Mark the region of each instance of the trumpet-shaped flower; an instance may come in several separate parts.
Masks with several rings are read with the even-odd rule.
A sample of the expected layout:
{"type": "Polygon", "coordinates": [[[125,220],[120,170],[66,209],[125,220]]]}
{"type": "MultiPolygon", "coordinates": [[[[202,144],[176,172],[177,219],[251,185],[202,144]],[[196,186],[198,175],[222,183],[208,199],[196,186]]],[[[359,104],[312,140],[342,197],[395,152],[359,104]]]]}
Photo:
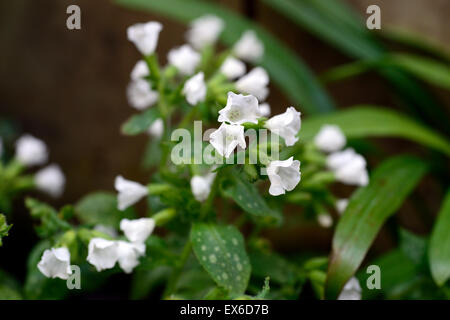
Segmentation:
{"type": "Polygon", "coordinates": [[[109,269],[113,268],[118,259],[118,245],[116,241],[107,240],[102,238],[92,238],[89,243],[88,248],[88,252],[87,261],[94,266],[99,272],[105,269],[109,269]]]}
{"type": "Polygon", "coordinates": [[[232,80],[240,77],[244,75],[246,71],[246,67],[244,63],[241,61],[233,57],[228,57],[224,62],[220,68],[221,73],[225,75],[229,80],[232,80]]]}
{"type": "Polygon", "coordinates": [[[234,54],[239,58],[251,63],[257,62],[261,59],[264,53],[264,47],[262,43],[258,38],[254,31],[248,30],[241,37],[235,45],[233,49],[234,54]]]}
{"type": "Polygon", "coordinates": [[[65,184],[65,177],[62,171],[58,165],[53,164],[44,168],[37,172],[34,178],[37,189],[38,189],[54,197],[59,197],[63,193],[65,184]]]}
{"type": "Polygon", "coordinates": [[[183,45],[183,46],[173,49],[169,52],[168,57],[169,64],[175,66],[179,72],[183,75],[187,76],[188,75],[192,75],[197,67],[201,59],[201,57],[199,53],[192,49],[192,47],[188,45],[183,45]]]}
{"type": "Polygon", "coordinates": [[[150,73],[148,66],[146,62],[142,60],[139,60],[135,65],[132,70],[130,76],[132,80],[136,80],[141,79],[147,77],[150,73]]]}
{"type": "Polygon", "coordinates": [[[145,243],[131,243],[124,241],[117,241],[118,261],[119,265],[125,273],[131,273],[135,267],[139,265],[139,258],[145,254],[145,243]]]}
{"type": "Polygon", "coordinates": [[[70,254],[69,250],[65,247],[58,248],[53,248],[45,250],[37,266],[40,271],[44,275],[49,278],[53,278],[68,279],[72,272],[70,265],[70,254]]]}
{"type": "Polygon", "coordinates": [[[263,103],[259,105],[259,108],[261,116],[266,117],[270,116],[271,112],[271,108],[269,104],[267,103],[263,103]]]}
{"type": "Polygon", "coordinates": [[[136,203],[148,194],[148,189],[144,186],[136,182],[124,179],[122,176],[117,176],[115,180],[115,188],[118,192],[118,210],[124,210],[130,206],[136,203]]]}
{"type": "Polygon", "coordinates": [[[315,145],[323,152],[333,152],[337,151],[341,149],[345,146],[346,142],[346,137],[338,126],[334,125],[323,125],[317,135],[315,136],[314,141],[315,145]]]}
{"type": "Polygon", "coordinates": [[[133,220],[126,219],[122,219],[120,223],[120,228],[124,233],[128,240],[134,243],[142,243],[150,236],[154,229],[155,223],[154,219],[150,218],[141,218],[133,220]]]}
{"type": "Polygon", "coordinates": [[[149,135],[158,139],[161,138],[161,137],[164,132],[164,123],[163,119],[159,118],[158,118],[151,124],[148,130],[148,133],[149,135]]]}
{"type": "Polygon", "coordinates": [[[338,300],[361,300],[361,288],[358,279],[354,277],[352,277],[345,285],[342,291],[338,297],[338,300]]]}
{"type": "Polygon", "coordinates": [[[28,134],[25,134],[19,138],[16,142],[16,157],[18,161],[27,166],[40,165],[44,164],[48,159],[48,152],[46,144],[42,141],[28,134]]]}
{"type": "Polygon", "coordinates": [[[210,142],[219,154],[228,158],[236,147],[239,146],[244,149],[246,148],[246,143],[244,133],[244,126],[238,125],[222,123],[220,127],[210,135],[210,142]]]}
{"type": "Polygon", "coordinates": [[[348,148],[343,151],[333,153],[328,156],[326,161],[327,167],[333,171],[337,180],[343,183],[351,185],[356,185],[363,186],[367,185],[369,180],[367,171],[366,166],[366,162],[364,158],[360,155],[356,153],[353,149],[348,148]]]}
{"type": "Polygon", "coordinates": [[[269,83],[269,77],[265,69],[261,67],[257,67],[252,69],[248,74],[239,79],[236,83],[236,88],[241,92],[253,95],[260,101],[264,101],[267,97],[269,93],[268,85],[269,83]]]}
{"type": "Polygon", "coordinates": [[[153,105],[158,101],[159,95],[157,91],[152,90],[147,80],[141,78],[141,79],[134,80],[130,82],[127,88],[127,97],[130,105],[138,110],[143,110],[153,105]]]}
{"type": "Polygon", "coordinates": [[[145,23],[140,23],[130,26],[127,30],[127,34],[128,40],[134,43],[137,48],[143,55],[147,56],[153,54],[156,48],[159,36],[162,29],[162,25],[158,22],[149,22],[145,23]]]}
{"type": "Polygon", "coordinates": [[[288,107],[284,114],[277,115],[273,117],[266,121],[265,127],[269,129],[272,132],[280,136],[284,139],[287,146],[291,146],[295,144],[298,140],[296,136],[301,128],[301,118],[300,120],[301,113],[297,111],[294,107],[288,107]]]}
{"type": "Polygon", "coordinates": [[[274,196],[277,196],[283,194],[287,191],[292,191],[297,185],[301,181],[300,165],[300,161],[296,160],[293,160],[293,156],[288,159],[283,161],[278,160],[270,162],[267,167],[267,174],[269,178],[271,184],[269,189],[269,193],[274,196]]]}
{"type": "Polygon", "coordinates": [[[216,16],[212,15],[206,15],[201,17],[200,17],[191,22],[190,27],[187,33],[186,37],[188,41],[195,49],[200,50],[207,45],[214,44],[217,40],[224,27],[224,23],[221,19],[216,16]]]}
{"type": "Polygon", "coordinates": [[[196,105],[200,102],[205,101],[207,90],[206,85],[204,81],[204,72],[200,72],[188,80],[186,82],[183,89],[183,93],[186,97],[187,102],[192,105],[196,105]]]}
{"type": "Polygon", "coordinates": [[[245,96],[240,94],[236,94],[232,92],[229,92],[226,106],[219,111],[218,122],[228,122],[234,124],[242,124],[248,122],[257,124],[260,116],[259,105],[257,99],[253,96],[249,95],[245,96]]]}
{"type": "Polygon", "coordinates": [[[196,175],[192,177],[190,182],[191,188],[191,190],[196,200],[201,202],[205,201],[208,197],[210,193],[212,184],[216,175],[215,173],[210,173],[209,175],[203,176],[196,175]]]}

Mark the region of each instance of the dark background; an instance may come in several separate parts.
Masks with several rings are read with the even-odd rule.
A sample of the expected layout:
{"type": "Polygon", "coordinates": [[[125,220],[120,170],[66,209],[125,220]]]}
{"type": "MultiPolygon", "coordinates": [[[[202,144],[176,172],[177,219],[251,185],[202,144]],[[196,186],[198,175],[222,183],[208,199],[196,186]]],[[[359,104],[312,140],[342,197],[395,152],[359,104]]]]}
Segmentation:
{"type": "MultiPolygon", "coordinates": [[[[60,164],[67,177],[66,191],[62,199],[52,200],[39,196],[57,207],[74,202],[87,193],[98,190],[113,190],[114,177],[119,174],[137,181],[146,182],[150,173],[139,166],[147,140],[147,136],[127,137],[120,135],[120,126],[135,110],[127,105],[125,91],[131,69],[140,57],[133,45],[126,40],[126,29],[130,24],[156,19],[165,25],[158,44],[159,55],[164,59],[169,49],[184,42],[185,26],[161,16],[124,9],[107,0],[18,0],[10,1],[2,0],[0,6],[0,117],[14,120],[20,127],[20,132],[28,132],[45,141],[50,148],[50,161],[60,164]],[[71,4],[80,5],[82,29],[71,31],[66,28],[66,7],[71,4]]],[[[402,27],[416,32],[449,49],[450,30],[448,20],[450,16],[450,0],[345,0],[364,17],[368,5],[377,4],[381,7],[382,27],[402,27]]],[[[318,74],[334,66],[351,61],[348,58],[276,13],[259,1],[223,0],[216,1],[235,11],[251,17],[285,42],[318,74]]],[[[377,104],[397,108],[398,102],[381,78],[371,73],[328,86],[329,91],[340,108],[360,103],[377,104]]],[[[22,204],[17,202],[13,220],[15,227],[0,249],[0,266],[20,277],[25,274],[25,259],[35,239],[27,213],[22,204]]],[[[406,203],[397,217],[403,225],[419,233],[428,233],[442,195],[432,179],[428,177],[416,193],[421,204],[411,201],[406,203]],[[424,214],[422,206],[427,208],[424,214]]],[[[286,252],[303,249],[319,249],[326,253],[329,248],[332,231],[314,227],[275,230],[270,234],[276,246],[286,252]]],[[[379,139],[375,141],[385,152],[399,153],[403,151],[421,152],[420,148],[396,139],[379,139]]],[[[271,87],[270,103],[273,115],[284,110],[290,103],[275,87],[271,87]]],[[[395,241],[384,230],[375,245],[375,251],[386,251],[395,241]]],[[[448,107],[450,100],[448,93],[433,89],[448,107]]],[[[351,189],[344,189],[342,193],[348,193],[351,189]]]]}

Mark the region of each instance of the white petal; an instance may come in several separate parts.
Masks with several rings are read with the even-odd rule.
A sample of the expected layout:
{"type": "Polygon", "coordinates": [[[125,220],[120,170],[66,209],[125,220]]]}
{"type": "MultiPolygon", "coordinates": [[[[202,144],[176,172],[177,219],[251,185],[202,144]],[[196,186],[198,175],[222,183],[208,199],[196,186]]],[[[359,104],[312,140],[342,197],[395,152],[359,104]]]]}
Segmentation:
{"type": "Polygon", "coordinates": [[[52,164],[42,169],[37,172],[34,179],[37,188],[42,191],[47,193],[55,198],[60,196],[63,193],[65,184],[65,177],[63,173],[58,165],[52,164]]]}
{"type": "Polygon", "coordinates": [[[143,110],[153,105],[158,101],[159,97],[158,91],[152,91],[150,85],[147,80],[143,79],[138,79],[130,82],[127,88],[127,96],[129,104],[133,107],[138,110],[143,110]]]}
{"type": "Polygon", "coordinates": [[[147,77],[150,73],[147,63],[143,60],[139,60],[133,68],[133,69],[130,76],[132,80],[136,80],[147,77]]]}
{"type": "Polygon", "coordinates": [[[213,15],[207,15],[196,19],[191,23],[191,27],[186,36],[189,43],[195,48],[199,50],[203,48],[204,46],[214,44],[217,40],[224,27],[223,20],[213,15]]]}
{"type": "Polygon", "coordinates": [[[277,115],[273,117],[266,121],[265,127],[272,131],[274,133],[280,136],[284,139],[287,146],[291,146],[295,144],[298,140],[297,135],[300,130],[301,126],[301,113],[297,111],[294,107],[288,107],[284,114],[277,115]]]}
{"type": "Polygon", "coordinates": [[[41,165],[47,162],[48,156],[48,152],[46,144],[42,141],[28,134],[25,134],[17,140],[16,145],[16,157],[18,161],[27,166],[41,165]]]}
{"type": "Polygon", "coordinates": [[[148,133],[149,135],[158,139],[163,135],[164,131],[164,121],[160,118],[158,118],[152,123],[148,130],[148,133]]]}
{"type": "Polygon", "coordinates": [[[145,244],[141,243],[131,243],[124,241],[117,241],[118,249],[118,261],[119,265],[125,273],[131,273],[136,266],[139,265],[139,258],[145,254],[145,244]]]}
{"type": "Polygon", "coordinates": [[[208,197],[210,193],[212,184],[216,175],[215,173],[211,173],[205,176],[200,176],[196,175],[192,177],[190,182],[191,188],[191,190],[196,200],[201,202],[205,201],[208,197]]]}
{"type": "Polygon", "coordinates": [[[266,117],[270,116],[271,112],[271,108],[269,104],[267,103],[263,103],[259,105],[259,108],[261,116],[266,117]]]}
{"type": "Polygon", "coordinates": [[[146,23],[141,23],[130,26],[127,30],[127,36],[129,41],[133,42],[139,51],[144,55],[149,55],[154,53],[158,41],[159,35],[162,29],[162,25],[157,22],[150,22],[146,23]]]}
{"type": "Polygon", "coordinates": [[[333,222],[333,221],[332,217],[328,214],[326,213],[322,213],[317,216],[317,220],[320,226],[324,228],[328,228],[332,226],[333,222]]]}
{"type": "Polygon", "coordinates": [[[118,259],[118,246],[116,242],[108,240],[101,238],[92,238],[89,243],[88,248],[88,253],[87,260],[90,264],[94,265],[99,272],[105,269],[109,269],[113,268],[118,259]]]}
{"type": "Polygon", "coordinates": [[[338,300],[361,300],[361,295],[362,297],[361,290],[362,292],[359,282],[357,278],[353,277],[345,284],[345,285],[342,291],[338,297],[338,300]]]}
{"type": "Polygon", "coordinates": [[[336,208],[339,214],[343,214],[346,209],[348,205],[349,200],[347,199],[338,199],[336,202],[336,208]]]}
{"type": "Polygon", "coordinates": [[[67,279],[72,272],[70,265],[70,254],[69,250],[65,247],[61,247],[59,248],[53,248],[45,250],[42,256],[40,261],[37,266],[41,273],[50,278],[54,278],[67,279]]]}
{"type": "Polygon", "coordinates": [[[246,75],[239,79],[236,83],[236,87],[240,92],[253,95],[260,101],[264,101],[267,97],[269,93],[268,85],[269,83],[269,77],[267,73],[262,67],[257,67],[252,70],[246,75]]]}
{"type": "Polygon", "coordinates": [[[115,187],[118,192],[118,210],[124,210],[137,202],[148,194],[148,189],[144,186],[136,182],[124,179],[122,176],[117,176],[115,180],[115,187]]]}
{"type": "Polygon", "coordinates": [[[128,240],[134,243],[142,243],[150,236],[154,229],[155,223],[154,219],[150,218],[141,218],[133,220],[126,219],[122,219],[120,223],[120,228],[124,233],[128,240]]]}
{"type": "Polygon", "coordinates": [[[240,77],[244,75],[246,71],[246,67],[244,63],[241,61],[237,59],[232,57],[228,57],[224,62],[221,67],[220,70],[229,80],[232,80],[240,77]]]}
{"type": "Polygon", "coordinates": [[[220,127],[210,135],[210,142],[219,154],[228,158],[234,150],[238,145],[245,150],[246,144],[244,133],[244,127],[240,125],[229,125],[223,122],[220,127]]]}
{"type": "Polygon", "coordinates": [[[192,75],[200,62],[201,58],[200,54],[194,50],[188,45],[183,45],[183,46],[173,49],[169,52],[168,57],[169,64],[175,66],[182,75],[192,75]]]}
{"type": "Polygon", "coordinates": [[[355,158],[357,154],[356,153],[352,148],[348,148],[344,150],[332,153],[327,157],[326,162],[327,167],[332,170],[336,170],[341,167],[342,167],[348,163],[354,158],[355,158]]]}
{"type": "Polygon", "coordinates": [[[283,194],[287,191],[291,191],[297,186],[301,179],[300,166],[300,162],[297,160],[293,160],[293,156],[288,159],[283,161],[278,160],[270,162],[267,167],[267,172],[271,185],[269,189],[269,194],[276,196],[283,194]]]}
{"type": "Polygon", "coordinates": [[[258,124],[258,118],[261,117],[259,109],[259,105],[257,99],[253,96],[249,95],[245,96],[241,94],[236,94],[230,91],[228,94],[227,104],[224,108],[219,111],[218,121],[222,122],[226,121],[232,124],[242,124],[248,122],[258,124]]]}
{"type": "Polygon", "coordinates": [[[264,53],[264,47],[261,41],[257,37],[255,31],[248,30],[243,34],[239,40],[235,45],[233,51],[237,57],[249,62],[258,62],[262,57],[264,53]]]}
{"type": "Polygon", "coordinates": [[[338,126],[334,125],[325,125],[321,127],[319,132],[314,139],[315,144],[321,151],[326,152],[333,152],[337,151],[341,149],[345,146],[346,142],[346,138],[345,136],[338,126]]]}
{"type": "Polygon", "coordinates": [[[204,81],[204,73],[200,72],[188,80],[186,82],[183,89],[183,93],[186,97],[187,102],[194,106],[201,102],[205,101],[207,90],[206,85],[204,81]]]}

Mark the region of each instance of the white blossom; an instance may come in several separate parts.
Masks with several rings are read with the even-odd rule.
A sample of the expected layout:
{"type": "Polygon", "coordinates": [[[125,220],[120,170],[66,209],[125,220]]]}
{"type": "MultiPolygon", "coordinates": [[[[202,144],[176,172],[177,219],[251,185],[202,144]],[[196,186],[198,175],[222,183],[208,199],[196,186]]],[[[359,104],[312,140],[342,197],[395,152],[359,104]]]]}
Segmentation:
{"type": "Polygon", "coordinates": [[[265,127],[274,133],[280,136],[284,139],[287,146],[291,146],[295,144],[298,140],[297,135],[301,127],[301,118],[300,120],[301,113],[297,111],[294,107],[289,107],[284,113],[275,116],[266,121],[265,127]]]}
{"type": "Polygon", "coordinates": [[[122,219],[120,223],[120,228],[124,233],[128,240],[134,243],[142,243],[150,236],[154,229],[155,223],[154,219],[150,218],[141,218],[139,219],[130,220],[128,219],[122,219]]]}
{"type": "Polygon", "coordinates": [[[122,176],[117,176],[115,180],[115,188],[118,192],[118,210],[124,210],[130,206],[136,203],[148,194],[148,189],[144,186],[136,182],[124,179],[122,176]]]}
{"type": "Polygon", "coordinates": [[[334,125],[323,125],[317,135],[315,136],[314,141],[315,145],[323,152],[333,152],[337,151],[341,149],[345,146],[346,142],[346,137],[338,126],[334,125]]]}
{"type": "Polygon", "coordinates": [[[269,104],[267,103],[263,103],[259,105],[259,108],[261,116],[266,117],[270,116],[271,112],[271,108],[269,104]]]}
{"type": "Polygon", "coordinates": [[[68,279],[72,272],[70,265],[70,254],[69,250],[65,247],[58,248],[53,248],[45,250],[37,266],[40,271],[44,275],[49,278],[53,278],[68,279]]]}
{"type": "Polygon", "coordinates": [[[141,79],[147,77],[150,73],[147,63],[143,60],[139,60],[135,65],[132,70],[130,76],[132,80],[136,80],[141,79]]]}
{"type": "Polygon", "coordinates": [[[272,161],[268,164],[267,169],[267,174],[269,178],[271,184],[269,189],[269,193],[274,196],[285,194],[285,191],[292,191],[297,185],[301,181],[300,165],[300,161],[296,160],[293,160],[293,156],[288,159],[283,161],[278,160],[272,161]]]}
{"type": "Polygon", "coordinates": [[[16,142],[16,157],[18,161],[27,166],[40,165],[44,164],[48,159],[48,152],[46,144],[42,141],[28,134],[25,134],[19,138],[16,142]]]}
{"type": "Polygon", "coordinates": [[[88,248],[88,252],[87,261],[91,264],[96,267],[97,271],[101,271],[105,269],[109,269],[113,268],[118,259],[118,245],[116,241],[108,240],[101,238],[92,238],[89,243],[88,248]]]}
{"type": "Polygon", "coordinates": [[[229,125],[223,122],[220,127],[210,135],[210,142],[219,154],[228,158],[236,147],[239,146],[244,149],[246,148],[246,143],[244,133],[244,127],[240,125],[235,125],[233,124],[229,125]]]}
{"type": "Polygon", "coordinates": [[[101,224],[96,224],[93,229],[100,232],[105,234],[113,238],[116,238],[118,235],[116,229],[110,226],[105,225],[101,224]]]}
{"type": "Polygon", "coordinates": [[[361,293],[362,291],[358,280],[356,277],[352,277],[345,285],[342,291],[338,297],[338,300],[361,300],[362,295],[361,293]]]}
{"type": "Polygon", "coordinates": [[[234,54],[239,58],[249,62],[258,62],[262,57],[264,53],[264,47],[262,43],[258,38],[254,31],[248,30],[241,37],[235,45],[233,49],[234,54]]]}
{"type": "Polygon", "coordinates": [[[261,67],[257,67],[252,69],[248,74],[239,79],[236,83],[236,87],[239,91],[244,93],[253,95],[260,101],[264,101],[267,97],[269,93],[268,85],[269,83],[269,77],[265,69],[261,67]]]}
{"type": "Polygon", "coordinates": [[[129,41],[133,42],[139,51],[145,56],[153,54],[156,48],[159,36],[162,29],[162,25],[158,22],[149,22],[145,23],[141,23],[135,24],[127,28],[127,36],[129,41]]]}
{"type": "Polygon", "coordinates": [[[158,92],[151,89],[150,85],[147,80],[140,78],[142,79],[132,80],[127,87],[127,96],[129,104],[133,107],[138,110],[143,110],[155,104],[158,100],[159,96],[158,92]]]}
{"type": "Polygon", "coordinates": [[[34,179],[37,189],[49,194],[55,198],[61,196],[64,190],[65,182],[65,177],[62,171],[58,165],[52,164],[38,171],[35,176],[34,179]]]}
{"type": "Polygon", "coordinates": [[[336,210],[337,210],[339,214],[343,214],[346,209],[348,205],[349,200],[344,198],[345,199],[338,199],[336,202],[336,210]]]}
{"type": "Polygon", "coordinates": [[[244,75],[246,71],[246,65],[241,61],[233,57],[228,57],[221,66],[220,69],[221,73],[225,75],[229,80],[232,80],[240,77],[244,75]]]}
{"type": "Polygon", "coordinates": [[[136,266],[139,265],[139,258],[145,254],[145,243],[131,243],[124,241],[117,241],[118,250],[118,261],[119,265],[125,273],[131,273],[136,266]]]}
{"type": "Polygon", "coordinates": [[[161,137],[164,132],[164,122],[162,118],[158,118],[151,124],[147,132],[148,132],[149,135],[158,139],[161,138],[161,137]]]}
{"type": "Polygon", "coordinates": [[[259,105],[257,100],[254,96],[250,95],[245,96],[241,94],[236,94],[232,92],[229,92],[226,106],[219,111],[218,122],[228,122],[234,124],[242,124],[248,122],[258,124],[258,118],[261,117],[259,109],[259,105]]]}
{"type": "Polygon", "coordinates": [[[339,181],[346,184],[364,186],[368,184],[369,180],[368,173],[366,167],[366,162],[364,158],[360,155],[356,153],[352,148],[348,148],[343,151],[333,153],[328,156],[326,161],[327,167],[333,171],[337,181],[339,181]]]}
{"type": "Polygon", "coordinates": [[[216,174],[214,173],[210,173],[205,176],[194,175],[191,179],[190,183],[191,187],[191,190],[196,200],[201,202],[205,201],[208,197],[210,193],[212,184],[215,178],[216,174]]]}
{"type": "Polygon", "coordinates": [[[224,27],[224,22],[219,17],[212,15],[206,15],[196,19],[191,22],[190,27],[187,33],[186,37],[188,41],[192,46],[198,50],[200,50],[207,45],[214,44],[217,40],[224,27]]]}
{"type": "Polygon", "coordinates": [[[322,213],[317,216],[317,220],[320,226],[324,228],[328,228],[332,226],[333,222],[332,216],[327,213],[322,213]]]}
{"type": "Polygon", "coordinates": [[[183,45],[183,46],[170,50],[168,54],[168,58],[169,64],[175,66],[182,75],[192,75],[200,62],[201,58],[200,54],[194,50],[193,50],[191,46],[187,45],[183,45]]]}
{"type": "Polygon", "coordinates": [[[182,91],[185,96],[188,103],[194,106],[201,102],[205,101],[207,90],[206,85],[204,81],[204,72],[200,72],[188,80],[187,80],[182,91]]]}

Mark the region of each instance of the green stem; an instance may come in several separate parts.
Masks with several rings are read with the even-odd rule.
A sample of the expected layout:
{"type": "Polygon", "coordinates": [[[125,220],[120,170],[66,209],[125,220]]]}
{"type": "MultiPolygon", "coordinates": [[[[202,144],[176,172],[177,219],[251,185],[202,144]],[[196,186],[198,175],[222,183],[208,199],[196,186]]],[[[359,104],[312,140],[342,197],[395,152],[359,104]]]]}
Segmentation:
{"type": "Polygon", "coordinates": [[[163,299],[168,299],[174,292],[179,279],[188,259],[190,255],[192,247],[192,243],[188,240],[185,245],[181,254],[180,259],[178,263],[175,267],[169,279],[165,290],[163,294],[163,299]]]}

